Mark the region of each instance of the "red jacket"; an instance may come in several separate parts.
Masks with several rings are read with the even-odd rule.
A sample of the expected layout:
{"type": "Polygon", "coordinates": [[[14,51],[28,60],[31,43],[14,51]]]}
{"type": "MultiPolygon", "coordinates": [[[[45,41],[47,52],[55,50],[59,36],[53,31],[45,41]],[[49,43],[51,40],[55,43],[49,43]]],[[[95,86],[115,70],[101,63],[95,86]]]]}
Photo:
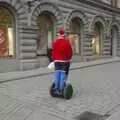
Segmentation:
{"type": "Polygon", "coordinates": [[[52,50],[52,60],[55,61],[55,60],[62,61],[67,61],[71,60],[73,53],[71,45],[69,41],[69,40],[62,39],[58,39],[54,41],[56,42],[53,43],[52,50]]]}

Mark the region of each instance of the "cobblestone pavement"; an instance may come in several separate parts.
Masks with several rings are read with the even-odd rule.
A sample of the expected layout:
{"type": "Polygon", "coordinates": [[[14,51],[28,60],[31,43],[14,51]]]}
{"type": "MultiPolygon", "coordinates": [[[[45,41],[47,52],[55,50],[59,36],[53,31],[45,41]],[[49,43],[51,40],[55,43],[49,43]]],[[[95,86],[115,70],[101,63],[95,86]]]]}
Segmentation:
{"type": "Polygon", "coordinates": [[[120,106],[120,91],[119,93],[120,85],[119,77],[120,71],[120,62],[115,62],[117,63],[113,63],[97,66],[74,70],[73,69],[70,73],[69,79],[72,84],[74,88],[74,94],[72,99],[67,101],[67,100],[56,98],[57,99],[53,98],[49,95],[49,88],[51,84],[52,79],[54,79],[53,75],[48,75],[26,79],[9,82],[4,83],[0,84],[0,120],[53,120],[51,119],[58,120],[71,120],[78,115],[86,111],[91,111],[89,112],[97,113],[103,115],[108,114],[112,114],[120,109],[119,104],[120,106]]]}

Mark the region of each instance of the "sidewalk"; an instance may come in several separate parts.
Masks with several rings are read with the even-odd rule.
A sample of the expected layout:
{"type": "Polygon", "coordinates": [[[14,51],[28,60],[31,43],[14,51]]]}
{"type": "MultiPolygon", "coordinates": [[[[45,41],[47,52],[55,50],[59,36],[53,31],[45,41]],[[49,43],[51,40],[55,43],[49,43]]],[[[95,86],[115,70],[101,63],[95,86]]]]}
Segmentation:
{"type": "MultiPolygon", "coordinates": [[[[32,70],[22,71],[9,72],[5,73],[0,73],[0,83],[8,81],[10,81],[22,79],[33,77],[44,75],[50,74],[53,72],[50,70],[46,67],[47,68],[40,68],[32,70]]],[[[81,69],[87,67],[89,67],[97,65],[105,64],[113,62],[117,62],[120,61],[120,58],[118,57],[113,57],[115,58],[110,58],[98,60],[89,61],[89,62],[73,63],[72,62],[71,67],[70,69],[72,70],[81,69]]]]}

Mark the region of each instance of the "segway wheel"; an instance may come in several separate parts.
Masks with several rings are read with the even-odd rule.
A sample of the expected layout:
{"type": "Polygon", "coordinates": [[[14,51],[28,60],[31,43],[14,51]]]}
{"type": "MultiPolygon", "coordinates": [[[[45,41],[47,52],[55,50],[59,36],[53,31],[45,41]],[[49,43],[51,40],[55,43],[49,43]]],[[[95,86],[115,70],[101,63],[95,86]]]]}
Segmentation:
{"type": "Polygon", "coordinates": [[[51,87],[50,88],[49,92],[52,97],[56,97],[55,90],[54,91],[55,83],[52,83],[51,87]]]}
{"type": "Polygon", "coordinates": [[[73,93],[73,88],[71,84],[67,84],[64,90],[64,93],[63,94],[65,99],[68,100],[72,97],[73,93]]]}

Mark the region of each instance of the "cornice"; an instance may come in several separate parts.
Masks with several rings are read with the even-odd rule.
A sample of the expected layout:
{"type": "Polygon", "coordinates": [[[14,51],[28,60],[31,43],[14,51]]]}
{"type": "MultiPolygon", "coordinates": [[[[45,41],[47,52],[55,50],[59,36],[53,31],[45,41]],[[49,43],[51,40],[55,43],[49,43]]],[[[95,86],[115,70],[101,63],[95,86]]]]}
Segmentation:
{"type": "MultiPolygon", "coordinates": [[[[74,4],[75,3],[79,5],[81,3],[91,6],[91,7],[103,9],[108,11],[112,13],[120,14],[120,8],[117,8],[113,7],[109,4],[103,2],[99,0],[69,0],[70,3],[74,4]]],[[[68,2],[68,0],[61,0],[64,1],[68,2]]]]}

